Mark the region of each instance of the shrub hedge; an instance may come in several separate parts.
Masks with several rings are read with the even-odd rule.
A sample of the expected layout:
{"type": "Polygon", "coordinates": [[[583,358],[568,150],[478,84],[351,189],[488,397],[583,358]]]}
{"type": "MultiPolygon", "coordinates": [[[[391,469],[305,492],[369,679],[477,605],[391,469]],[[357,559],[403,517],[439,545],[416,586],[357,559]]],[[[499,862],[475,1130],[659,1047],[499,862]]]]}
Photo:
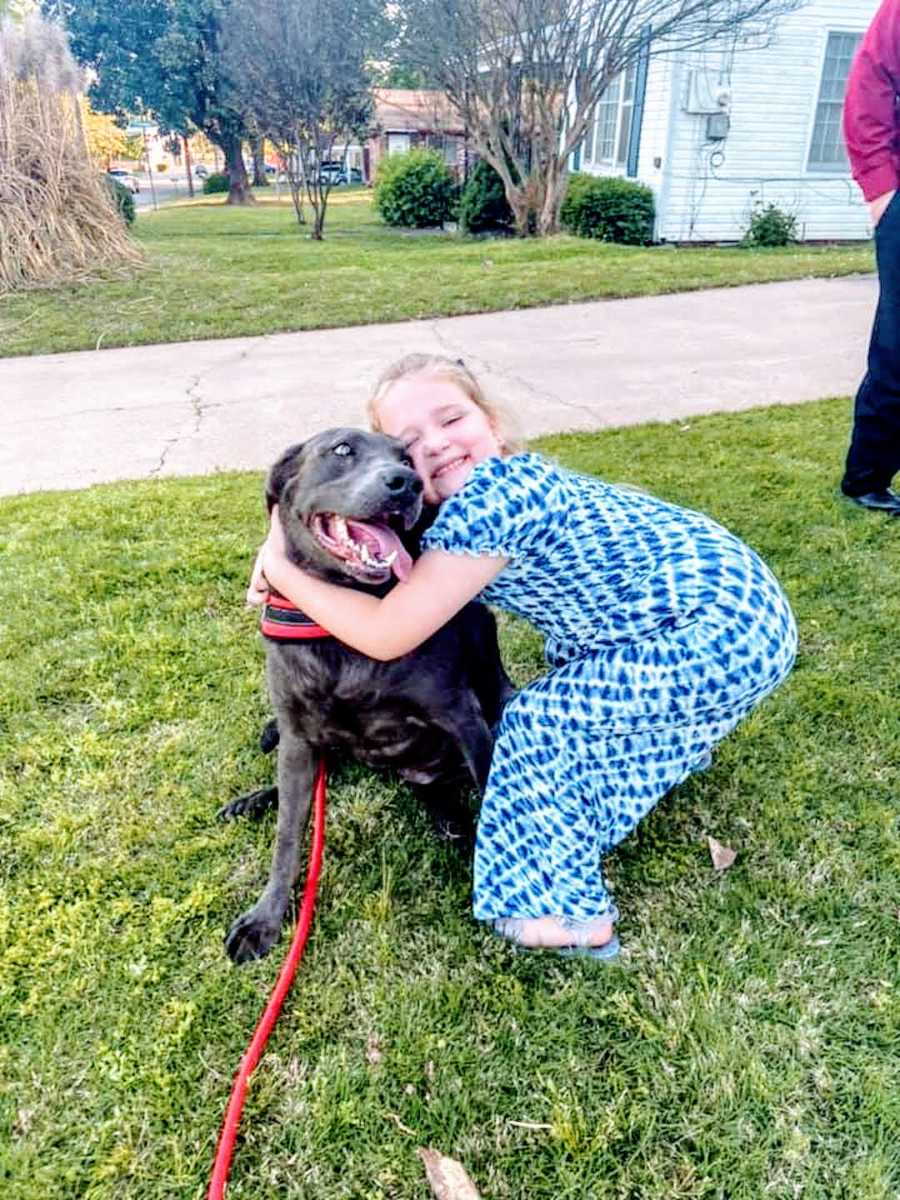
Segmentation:
{"type": "Polygon", "coordinates": [[[441,154],[431,150],[413,150],[407,153],[382,158],[377,170],[374,194],[375,207],[384,221],[392,226],[419,228],[441,226],[452,216],[456,197],[455,181],[441,154]]]}
{"type": "Polygon", "coordinates": [[[227,173],[211,173],[203,180],[203,194],[210,194],[228,192],[230,185],[229,177],[227,173]]]}
{"type": "Polygon", "coordinates": [[[109,175],[105,175],[104,179],[120,215],[127,226],[131,226],[134,222],[136,213],[132,192],[118,180],[109,175]]]}
{"type": "Polygon", "coordinates": [[[595,177],[580,172],[571,176],[561,213],[562,225],[578,235],[609,242],[632,245],[646,245],[652,242],[655,211],[653,193],[649,187],[630,180],[614,177],[595,177]]]}
{"type": "Polygon", "coordinates": [[[757,205],[752,212],[749,225],[743,240],[746,245],[764,247],[784,246],[797,241],[797,219],[795,215],[786,212],[773,203],[766,205],[757,205]]]}
{"type": "Polygon", "coordinates": [[[501,177],[490,163],[482,159],[476,163],[462,192],[459,207],[459,224],[462,231],[469,234],[488,232],[501,232],[510,230],[514,223],[514,216],[506,198],[505,190],[501,177]]]}

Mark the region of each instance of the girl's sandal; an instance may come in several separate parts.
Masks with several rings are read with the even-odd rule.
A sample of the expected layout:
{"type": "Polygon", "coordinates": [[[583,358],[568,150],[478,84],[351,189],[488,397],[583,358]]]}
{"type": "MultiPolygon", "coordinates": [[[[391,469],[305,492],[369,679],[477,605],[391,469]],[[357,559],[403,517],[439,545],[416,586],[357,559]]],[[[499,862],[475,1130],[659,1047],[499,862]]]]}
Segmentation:
{"type": "MultiPolygon", "coordinates": [[[[512,945],[515,950],[531,953],[551,953],[566,957],[588,958],[597,961],[613,961],[618,957],[621,947],[618,937],[614,932],[608,941],[598,946],[587,944],[586,940],[595,921],[579,921],[571,918],[559,917],[559,922],[567,929],[571,930],[575,937],[575,943],[570,946],[557,947],[549,946],[526,946],[521,941],[523,918],[497,918],[491,924],[493,931],[512,945]]],[[[614,924],[619,918],[619,912],[613,904],[604,915],[609,917],[614,924]]]]}

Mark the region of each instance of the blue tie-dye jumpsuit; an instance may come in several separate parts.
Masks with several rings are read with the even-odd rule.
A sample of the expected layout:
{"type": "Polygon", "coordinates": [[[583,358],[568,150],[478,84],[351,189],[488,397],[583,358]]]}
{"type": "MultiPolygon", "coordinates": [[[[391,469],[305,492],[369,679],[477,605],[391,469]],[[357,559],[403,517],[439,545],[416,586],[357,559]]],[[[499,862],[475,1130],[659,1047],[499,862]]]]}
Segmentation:
{"type": "Polygon", "coordinates": [[[492,765],[477,832],[473,909],[477,918],[556,916],[586,921],[605,913],[613,905],[602,875],[602,858],[678,783],[709,762],[711,749],[790,672],[798,638],[791,610],[773,574],[751,549],[707,516],[564,469],[533,453],[479,462],[461,490],[444,502],[422,545],[454,553],[508,556],[509,564],[481,595],[483,599],[524,617],[545,634],[549,672],[520,691],[507,706],[498,725],[492,765]]]}

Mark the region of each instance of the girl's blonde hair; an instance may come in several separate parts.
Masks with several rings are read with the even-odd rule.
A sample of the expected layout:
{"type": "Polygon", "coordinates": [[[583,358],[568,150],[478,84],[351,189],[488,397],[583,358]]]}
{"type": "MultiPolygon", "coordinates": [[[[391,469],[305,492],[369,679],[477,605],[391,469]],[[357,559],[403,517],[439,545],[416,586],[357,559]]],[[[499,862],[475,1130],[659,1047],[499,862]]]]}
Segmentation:
{"type": "Polygon", "coordinates": [[[405,356],[391,365],[382,373],[368,402],[367,411],[370,427],[377,432],[383,432],[378,414],[378,405],[394,383],[405,378],[422,376],[450,381],[456,385],[488,418],[496,433],[504,455],[516,453],[524,448],[524,440],[515,420],[506,407],[487,397],[476,377],[461,359],[454,360],[444,356],[415,353],[405,356]]]}

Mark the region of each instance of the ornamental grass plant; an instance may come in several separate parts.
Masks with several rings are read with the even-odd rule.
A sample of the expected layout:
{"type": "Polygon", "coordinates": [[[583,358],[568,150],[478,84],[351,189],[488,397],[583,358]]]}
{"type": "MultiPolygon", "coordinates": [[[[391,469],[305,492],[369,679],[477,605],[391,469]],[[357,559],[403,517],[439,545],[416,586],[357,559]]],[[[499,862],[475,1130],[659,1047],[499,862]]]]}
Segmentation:
{"type": "Polygon", "coordinates": [[[104,179],[90,160],[84,133],[79,97],[82,86],[81,74],[71,55],[63,30],[33,14],[17,24],[9,18],[0,24],[0,293],[82,282],[100,276],[127,276],[142,260],[142,254],[128,234],[104,179]]]}

